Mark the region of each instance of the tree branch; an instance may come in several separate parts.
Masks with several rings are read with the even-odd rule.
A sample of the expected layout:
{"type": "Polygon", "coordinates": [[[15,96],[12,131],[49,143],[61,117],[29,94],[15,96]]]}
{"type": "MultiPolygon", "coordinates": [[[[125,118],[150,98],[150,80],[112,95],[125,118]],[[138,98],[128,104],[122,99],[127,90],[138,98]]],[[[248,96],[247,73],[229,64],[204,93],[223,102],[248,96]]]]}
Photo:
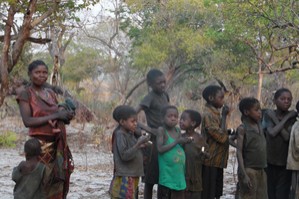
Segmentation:
{"type": "MultiPolygon", "coordinates": [[[[44,44],[51,42],[51,39],[45,38],[40,38],[28,37],[27,40],[28,41],[33,43],[44,44]]],[[[11,41],[16,40],[18,36],[16,35],[12,35],[11,37],[11,41]]],[[[2,42],[4,41],[4,37],[2,34],[0,37],[0,41],[2,42]]]]}
{"type": "Polygon", "coordinates": [[[64,52],[65,50],[72,40],[73,36],[74,38],[75,33],[73,32],[72,32],[68,39],[65,43],[62,48],[63,50],[64,52]]]}
{"type": "Polygon", "coordinates": [[[128,93],[125,98],[125,100],[123,104],[125,104],[128,99],[133,93],[136,89],[144,83],[146,82],[146,78],[143,79],[136,84],[128,93]]]}
{"type": "MultiPolygon", "coordinates": [[[[55,9],[51,8],[50,9],[38,18],[34,19],[31,24],[31,28],[35,27],[40,24],[40,23],[51,15],[52,15],[52,14],[54,10],[55,9]]],[[[57,3],[54,5],[58,5],[57,3]]]]}
{"type": "Polygon", "coordinates": [[[20,56],[24,45],[27,40],[30,36],[30,31],[32,27],[31,24],[32,17],[36,10],[36,6],[37,0],[31,0],[27,9],[27,12],[25,13],[23,23],[18,35],[18,37],[13,47],[12,56],[12,63],[9,68],[9,71],[11,71],[13,67],[17,62],[20,56]]]}
{"type": "Polygon", "coordinates": [[[84,32],[87,36],[88,37],[96,40],[100,42],[106,46],[110,49],[114,51],[114,52],[117,56],[121,57],[123,55],[111,44],[110,44],[111,42],[108,43],[108,42],[101,38],[91,35],[85,30],[83,30],[84,32]]]}

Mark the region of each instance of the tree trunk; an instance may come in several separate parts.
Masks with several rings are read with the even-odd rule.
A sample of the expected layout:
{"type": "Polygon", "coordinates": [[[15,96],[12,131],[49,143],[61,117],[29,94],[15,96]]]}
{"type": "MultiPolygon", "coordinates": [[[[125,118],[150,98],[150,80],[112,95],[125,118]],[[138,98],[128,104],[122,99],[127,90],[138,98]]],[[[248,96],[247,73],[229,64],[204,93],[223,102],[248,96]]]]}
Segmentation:
{"type": "Polygon", "coordinates": [[[258,65],[259,63],[258,78],[258,87],[257,94],[257,98],[260,102],[262,104],[261,98],[261,94],[263,82],[263,78],[262,67],[262,63],[259,59],[258,65]]]}
{"type": "Polygon", "coordinates": [[[5,35],[4,38],[3,47],[1,57],[0,69],[1,77],[0,98],[0,107],[4,102],[4,100],[7,94],[8,90],[9,79],[8,76],[9,75],[8,71],[9,63],[10,59],[9,56],[11,41],[11,26],[12,28],[15,12],[14,8],[11,6],[8,12],[8,17],[5,25],[4,34],[5,35]]]}
{"type": "Polygon", "coordinates": [[[1,55],[0,70],[1,83],[0,92],[0,107],[4,102],[4,100],[8,92],[9,82],[9,74],[17,63],[18,60],[22,52],[24,46],[27,40],[30,36],[31,24],[32,17],[35,12],[37,0],[31,0],[28,6],[27,11],[24,17],[23,23],[18,34],[18,36],[14,44],[11,46],[11,34],[13,25],[14,17],[17,11],[17,10],[14,4],[11,4],[8,12],[8,16],[5,25],[4,29],[4,33],[3,46],[1,55]]]}
{"type": "Polygon", "coordinates": [[[64,65],[65,61],[65,51],[67,47],[71,41],[74,36],[74,33],[71,33],[69,37],[65,43],[63,45],[63,38],[65,34],[66,30],[66,26],[62,24],[59,25],[59,30],[58,27],[52,26],[50,28],[50,35],[52,43],[48,44],[48,49],[51,56],[53,60],[53,68],[50,77],[50,84],[57,86],[62,86],[61,73],[61,67],[64,65]]]}
{"type": "Polygon", "coordinates": [[[56,54],[53,59],[53,69],[50,76],[50,84],[54,86],[61,86],[60,75],[59,71],[60,69],[60,60],[58,56],[56,54]]]}

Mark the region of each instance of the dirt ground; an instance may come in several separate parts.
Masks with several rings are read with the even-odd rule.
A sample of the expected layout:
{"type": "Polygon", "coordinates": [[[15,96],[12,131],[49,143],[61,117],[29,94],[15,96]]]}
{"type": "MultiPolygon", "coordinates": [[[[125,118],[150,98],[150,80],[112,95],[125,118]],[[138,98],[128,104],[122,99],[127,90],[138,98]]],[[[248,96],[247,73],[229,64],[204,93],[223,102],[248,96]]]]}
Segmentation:
{"type": "MultiPolygon", "coordinates": [[[[85,138],[84,141],[91,139],[86,139],[91,136],[91,132],[93,128],[92,125],[86,125],[82,131],[82,125],[72,123],[67,129],[68,130],[70,147],[72,151],[75,164],[75,170],[71,177],[70,191],[67,198],[72,199],[109,199],[108,191],[111,179],[112,179],[113,159],[111,152],[107,148],[107,143],[98,143],[97,145],[90,143],[82,142],[82,136],[85,138]]],[[[7,118],[0,122],[0,133],[8,130],[16,132],[19,134],[19,140],[17,146],[11,149],[5,148],[0,148],[0,199],[13,199],[13,188],[15,183],[11,179],[11,175],[13,168],[19,164],[24,158],[23,153],[22,155],[24,141],[26,140],[26,133],[27,131],[23,126],[22,122],[17,118],[7,118]]],[[[231,149],[228,167],[225,171],[224,176],[224,192],[223,199],[233,199],[234,195],[236,180],[236,172],[237,164],[234,149],[231,149]]],[[[140,187],[140,199],[142,199],[143,185],[141,182],[140,187]]]]}

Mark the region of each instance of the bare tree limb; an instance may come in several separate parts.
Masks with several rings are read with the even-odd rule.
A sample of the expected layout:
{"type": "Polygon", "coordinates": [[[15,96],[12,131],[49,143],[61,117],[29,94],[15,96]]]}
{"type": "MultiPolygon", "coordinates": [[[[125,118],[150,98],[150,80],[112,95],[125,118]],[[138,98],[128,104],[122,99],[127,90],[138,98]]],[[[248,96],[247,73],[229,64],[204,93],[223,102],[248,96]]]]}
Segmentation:
{"type": "MultiPolygon", "coordinates": [[[[284,72],[295,69],[299,69],[299,64],[298,66],[299,61],[294,61],[291,66],[283,68],[276,69],[271,71],[261,71],[261,74],[268,74],[279,73],[284,72]]],[[[256,75],[260,73],[258,72],[247,71],[249,72],[243,76],[242,80],[246,79],[249,75],[256,75]]]]}
{"type": "MultiPolygon", "coordinates": [[[[45,38],[40,38],[28,37],[27,40],[28,41],[33,43],[44,44],[51,42],[51,39],[45,38]]],[[[16,40],[18,36],[16,35],[12,35],[11,37],[11,41],[16,40]]],[[[0,36],[0,41],[3,42],[4,40],[4,36],[0,36]]]]}
{"type": "Polygon", "coordinates": [[[125,104],[130,96],[131,96],[136,89],[144,83],[146,82],[146,78],[143,79],[136,84],[128,93],[126,96],[123,104],[125,104]]]}
{"type": "MultiPolygon", "coordinates": [[[[51,15],[52,15],[52,14],[54,10],[53,8],[49,8],[49,10],[43,14],[43,15],[38,18],[34,19],[31,24],[31,28],[35,27],[40,24],[40,23],[51,15]]],[[[59,4],[55,1],[56,5],[55,3],[55,6],[59,4]]]]}
{"type": "Polygon", "coordinates": [[[25,43],[30,36],[30,30],[32,29],[31,22],[33,14],[35,13],[37,0],[31,0],[27,9],[27,12],[25,13],[23,23],[18,35],[18,37],[13,47],[12,54],[12,63],[9,67],[9,71],[11,71],[13,67],[17,62],[21,54],[23,47],[25,44],[25,43]]]}
{"type": "Polygon", "coordinates": [[[88,37],[96,40],[108,47],[110,49],[114,51],[117,56],[122,56],[122,55],[114,46],[103,39],[89,34],[85,29],[84,32],[88,37]]]}
{"type": "Polygon", "coordinates": [[[67,41],[65,43],[62,48],[63,50],[64,52],[65,50],[72,40],[75,34],[76,33],[72,32],[69,37],[67,41]]]}

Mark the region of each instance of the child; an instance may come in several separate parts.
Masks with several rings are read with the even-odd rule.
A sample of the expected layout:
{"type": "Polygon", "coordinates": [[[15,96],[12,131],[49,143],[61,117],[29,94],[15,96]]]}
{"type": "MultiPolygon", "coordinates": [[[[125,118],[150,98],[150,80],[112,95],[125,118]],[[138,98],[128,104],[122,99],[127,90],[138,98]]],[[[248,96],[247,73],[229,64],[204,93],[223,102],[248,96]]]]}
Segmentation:
{"type": "MultiPolygon", "coordinates": [[[[290,170],[291,170],[292,174],[291,184],[290,195],[290,199],[298,199],[299,197],[299,148],[298,142],[299,144],[299,117],[297,117],[297,121],[294,124],[291,131],[289,146],[288,152],[287,165],[287,169],[290,170]]],[[[297,115],[299,112],[299,100],[296,105],[297,115]]]]}
{"type": "Polygon", "coordinates": [[[141,149],[144,145],[150,138],[147,136],[140,136],[137,140],[134,135],[137,125],[137,115],[135,111],[131,106],[124,106],[116,108],[113,114],[113,116],[117,121],[119,123],[119,127],[115,129],[114,135],[113,148],[114,169],[115,169],[114,175],[111,183],[109,191],[112,199],[121,198],[126,198],[135,199],[137,190],[138,189],[139,177],[144,175],[143,166],[143,160],[142,153],[141,149]]]}
{"type": "Polygon", "coordinates": [[[237,151],[238,167],[239,195],[239,199],[268,199],[267,192],[267,183],[266,174],[264,170],[267,166],[266,153],[266,141],[261,125],[260,121],[262,116],[261,108],[258,100],[254,98],[245,98],[240,101],[239,105],[239,109],[242,114],[242,123],[237,130],[238,134],[237,141],[237,151]]]}
{"type": "MultiPolygon", "coordinates": [[[[146,116],[147,124],[150,128],[158,129],[158,127],[163,126],[162,122],[161,109],[169,104],[169,97],[165,90],[166,84],[166,80],[164,74],[159,70],[155,69],[151,69],[147,74],[146,79],[147,79],[147,83],[151,90],[143,99],[140,103],[137,109],[137,113],[143,110],[146,116]]],[[[154,184],[158,184],[159,171],[158,168],[158,155],[156,143],[156,136],[152,134],[151,139],[152,145],[150,149],[145,152],[145,175],[143,181],[145,183],[144,190],[144,199],[152,199],[152,193],[154,184]]],[[[167,191],[158,186],[158,197],[167,191]]]]}
{"type": "Polygon", "coordinates": [[[208,85],[203,91],[202,95],[206,102],[203,112],[204,113],[203,118],[201,130],[203,136],[204,136],[209,147],[207,151],[210,157],[204,161],[203,170],[203,199],[218,198],[222,197],[223,187],[223,170],[227,165],[229,145],[228,135],[226,127],[226,118],[229,111],[228,107],[224,105],[224,93],[221,87],[216,85],[208,85]],[[219,112],[222,107],[222,113],[219,112]]]}
{"type": "Polygon", "coordinates": [[[24,146],[24,150],[26,158],[26,161],[22,161],[18,166],[13,169],[12,176],[12,180],[16,182],[14,189],[14,198],[17,199],[24,198],[37,199],[41,199],[46,198],[45,196],[43,184],[43,179],[45,172],[45,165],[39,161],[39,157],[41,153],[41,145],[38,139],[33,138],[27,141],[24,146]]]}
{"type": "Polygon", "coordinates": [[[201,116],[199,112],[192,110],[185,110],[182,114],[180,120],[180,126],[181,130],[185,130],[185,133],[181,136],[191,138],[192,142],[183,146],[185,152],[186,160],[186,172],[185,176],[187,187],[185,194],[185,198],[190,199],[201,199],[202,189],[202,168],[203,160],[209,155],[204,152],[204,149],[207,145],[203,137],[198,133],[194,130],[200,125],[201,121],[201,116]]]}
{"type": "Polygon", "coordinates": [[[191,141],[192,139],[186,137],[182,137],[179,128],[175,128],[178,122],[178,109],[174,106],[168,106],[162,109],[161,113],[163,117],[163,121],[164,125],[158,129],[157,142],[158,155],[159,169],[159,185],[168,188],[170,191],[170,196],[163,196],[159,198],[164,199],[184,199],[184,190],[186,189],[185,172],[185,154],[183,149],[180,144],[184,144],[191,141]]]}
{"type": "Polygon", "coordinates": [[[276,106],[276,110],[269,109],[265,111],[263,119],[263,126],[265,131],[267,144],[267,164],[268,162],[267,171],[268,193],[269,199],[275,199],[288,198],[289,194],[291,179],[291,172],[286,169],[287,159],[288,153],[289,139],[292,126],[295,121],[297,113],[294,111],[289,111],[292,101],[292,94],[289,89],[281,88],[276,91],[274,95],[274,103],[276,106]]]}

